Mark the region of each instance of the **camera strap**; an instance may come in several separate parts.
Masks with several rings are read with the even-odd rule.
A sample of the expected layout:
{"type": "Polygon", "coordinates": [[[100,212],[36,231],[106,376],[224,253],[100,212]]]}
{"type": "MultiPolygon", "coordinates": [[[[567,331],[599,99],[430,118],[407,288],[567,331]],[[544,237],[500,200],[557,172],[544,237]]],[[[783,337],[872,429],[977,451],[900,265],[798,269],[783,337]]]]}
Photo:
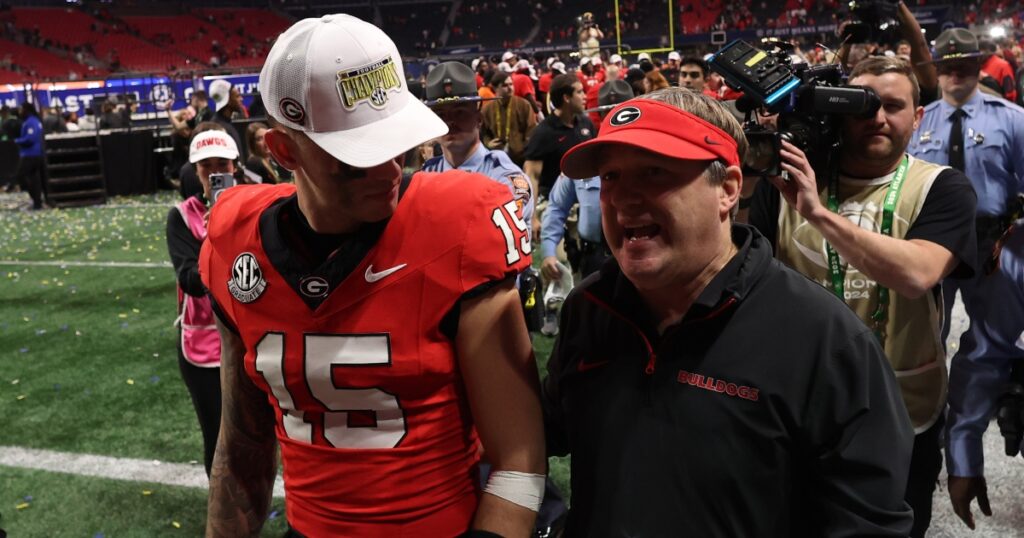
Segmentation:
{"type": "MultiPolygon", "coordinates": [[[[890,182],[883,200],[883,215],[880,233],[887,236],[891,236],[894,213],[909,166],[909,157],[905,155],[890,182]]],[[[832,291],[845,303],[845,279],[846,267],[841,266],[839,256],[833,247],[826,240],[826,248],[828,257],[832,291]]],[[[884,345],[886,337],[885,327],[888,320],[889,291],[886,287],[878,285],[878,302],[876,310],[871,316],[873,329],[880,342],[884,345]]],[[[839,206],[838,194],[839,184],[839,175],[837,170],[833,170],[830,176],[827,204],[830,211],[838,214],[839,206]]]]}

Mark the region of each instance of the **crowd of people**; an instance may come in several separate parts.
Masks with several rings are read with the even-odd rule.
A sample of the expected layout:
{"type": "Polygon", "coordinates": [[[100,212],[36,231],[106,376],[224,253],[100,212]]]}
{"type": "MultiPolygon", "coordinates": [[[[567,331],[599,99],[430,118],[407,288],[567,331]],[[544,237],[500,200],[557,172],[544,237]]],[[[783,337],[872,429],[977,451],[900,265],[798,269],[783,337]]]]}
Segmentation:
{"type": "MultiPolygon", "coordinates": [[[[1014,382],[1024,391],[1024,220],[1024,109],[1017,105],[1019,49],[954,27],[927,42],[909,9],[899,4],[900,34],[890,42],[848,45],[833,51],[791,43],[770,45],[795,64],[837,63],[878,104],[866,114],[828,116],[834,139],[781,136],[799,110],[773,108],[724,83],[699,51],[622,56],[591,45],[601,39],[592,15],[577,26],[580,49],[567,55],[531,56],[516,52],[434,64],[420,79],[407,79],[400,50],[381,29],[347,14],[298,21],[275,41],[259,77],[259,96],[267,120],[233,132],[231,118],[246,111],[237,89],[217,81],[169,119],[188,156],[181,170],[183,202],[167,215],[168,248],[178,282],[179,366],[197,413],[210,483],[208,536],[252,535],[266,520],[280,449],[290,536],[434,535],[441,536],[926,536],[938,474],[945,465],[952,510],[973,530],[975,505],[990,516],[981,437],[1014,382]],[[775,133],[777,171],[751,170],[747,133],[756,122],[759,133],[775,133]],[[971,321],[947,369],[946,335],[957,291],[971,321]],[[546,457],[572,455],[568,504],[546,476],[546,457]],[[536,369],[531,338],[556,337],[546,371],[536,369]]],[[[44,125],[31,108],[16,142],[30,158],[44,125]]]]}
{"type": "MultiPolygon", "coordinates": [[[[974,529],[973,503],[990,515],[981,438],[1024,354],[1024,240],[1015,230],[1024,165],[1024,109],[1018,108],[1013,53],[959,28],[941,33],[930,48],[908,9],[900,7],[904,41],[843,47],[836,51],[780,46],[795,62],[844,64],[849,82],[878,96],[873,114],[834,118],[840,134],[825,148],[782,139],[776,176],[744,167],[748,147],[736,90],[724,84],[700,55],[581,55],[522,58],[515,52],[437,64],[420,80],[403,80],[400,66],[374,59],[399,57],[389,39],[373,26],[343,15],[297,22],[274,46],[259,82],[269,121],[248,133],[264,147],[255,164],[291,170],[294,183],[229,189],[203,220],[213,194],[200,171],[202,191],[168,217],[191,256],[181,287],[203,292],[220,332],[223,411],[219,438],[206,433],[211,533],[258,528],[268,506],[275,438],[282,448],[291,532],[297,536],[391,532],[397,528],[474,536],[673,534],[707,535],[926,536],[938,474],[945,465],[952,509],[974,529]],[[297,70],[284,58],[309,57],[309,33],[349,51],[353,35],[378,45],[347,61],[367,66],[378,90],[359,92],[357,82],[297,70]],[[945,336],[957,289],[971,321],[947,374],[945,336]],[[544,456],[572,455],[570,510],[544,475],[544,456]],[[544,377],[534,370],[528,344],[534,331],[557,338],[544,377]],[[340,83],[340,102],[313,104],[305,87],[340,83]],[[531,258],[539,242],[542,285],[528,292],[531,258]],[[307,479],[358,472],[358,484],[307,479]],[[421,304],[396,314],[399,297],[417,297],[421,304]],[[430,462],[413,481],[408,457],[430,462]],[[528,321],[538,307],[547,313],[541,327],[528,321]],[[456,439],[442,419],[473,435],[456,439]],[[448,405],[467,405],[471,414],[453,415],[448,405]],[[411,393],[407,384],[416,378],[429,385],[411,393]],[[479,466],[488,470],[476,480],[464,471],[479,466]],[[325,460],[347,450],[345,463],[325,460]]],[[[754,112],[762,130],[786,127],[775,109],[754,112]]],[[[216,133],[226,159],[236,156],[230,137],[216,133]]]]}

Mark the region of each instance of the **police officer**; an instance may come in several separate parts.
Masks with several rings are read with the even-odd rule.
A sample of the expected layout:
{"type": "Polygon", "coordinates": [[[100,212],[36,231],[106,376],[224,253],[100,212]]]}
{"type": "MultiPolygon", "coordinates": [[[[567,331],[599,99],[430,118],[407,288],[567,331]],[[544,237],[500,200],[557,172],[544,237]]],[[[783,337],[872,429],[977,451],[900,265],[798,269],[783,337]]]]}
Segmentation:
{"type": "Polygon", "coordinates": [[[1019,294],[1007,294],[1002,283],[1016,277],[1008,272],[1022,263],[993,263],[994,246],[1013,219],[1013,205],[1024,177],[1024,110],[1008,101],[979,91],[980,56],[977,38],[966,29],[956,28],[941,33],[935,44],[935,61],[943,98],[926,106],[923,120],[911,141],[910,152],[916,157],[962,170],[969,178],[977,194],[977,239],[980,271],[972,279],[947,279],[942,286],[947,321],[955,293],[959,288],[971,325],[961,338],[960,347],[951,363],[946,434],[949,497],[957,514],[972,530],[975,524],[969,503],[976,497],[983,512],[990,515],[984,476],[982,436],[994,411],[996,399],[1010,372],[1009,364],[1013,359],[1024,358],[1024,352],[1013,345],[1021,332],[1002,329],[1021,321],[1024,305],[1017,304],[1019,294]]]}
{"type": "MultiPolygon", "coordinates": [[[[574,204],[579,204],[577,231],[580,239],[576,250],[570,244],[574,239],[567,240],[567,252],[578,250],[579,256],[570,256],[572,267],[584,277],[599,269],[610,254],[601,232],[600,193],[600,177],[595,177],[578,181],[571,180],[563,174],[558,177],[551,191],[548,205],[542,219],[541,240],[541,249],[543,257],[542,274],[548,281],[559,280],[560,270],[556,254],[557,244],[563,239],[565,223],[574,204]]],[[[633,98],[632,88],[624,80],[611,80],[602,85],[598,95],[599,111],[602,116],[614,105],[633,98]]]]}
{"type": "Polygon", "coordinates": [[[426,76],[426,104],[449,126],[449,132],[438,140],[442,149],[442,155],[428,160],[422,170],[429,172],[441,172],[454,169],[480,173],[508,186],[513,193],[520,208],[524,222],[530,223],[533,215],[534,203],[529,179],[504,151],[487,149],[480,141],[480,128],[482,120],[480,105],[482,100],[477,91],[474,71],[468,66],[455,61],[441,63],[426,76]]]}

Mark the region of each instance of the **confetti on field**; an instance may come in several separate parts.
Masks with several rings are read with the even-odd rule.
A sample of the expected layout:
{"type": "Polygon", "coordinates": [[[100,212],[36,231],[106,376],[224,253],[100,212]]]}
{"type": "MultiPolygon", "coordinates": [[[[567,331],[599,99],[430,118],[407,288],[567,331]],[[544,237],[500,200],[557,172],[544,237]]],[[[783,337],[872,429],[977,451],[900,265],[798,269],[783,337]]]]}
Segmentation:
{"type": "Polygon", "coordinates": [[[181,528],[181,524],[180,523],[176,521],[172,521],[172,526],[176,528],[181,528]]]}
{"type": "Polygon", "coordinates": [[[28,503],[21,503],[17,505],[14,507],[18,510],[23,510],[29,507],[31,505],[28,503]]]}
{"type": "Polygon", "coordinates": [[[20,379],[15,379],[11,381],[12,386],[13,385],[17,385],[20,381],[20,379]]]}
{"type": "Polygon", "coordinates": [[[152,495],[152,491],[150,490],[142,490],[142,495],[145,496],[150,496],[152,495]]]}
{"type": "Polygon", "coordinates": [[[160,381],[160,377],[158,375],[154,375],[150,377],[150,382],[153,384],[155,384],[159,382],[160,381]]]}
{"type": "Polygon", "coordinates": [[[31,495],[27,495],[23,497],[23,501],[28,502],[30,502],[34,500],[33,496],[31,495]]]}
{"type": "Polygon", "coordinates": [[[118,316],[119,318],[124,319],[128,317],[129,316],[125,313],[119,313],[118,316]]]}
{"type": "Polygon", "coordinates": [[[126,383],[129,385],[134,385],[135,381],[134,380],[129,378],[129,379],[126,380],[126,383]]]}
{"type": "Polygon", "coordinates": [[[100,532],[93,534],[93,538],[105,538],[105,537],[104,533],[100,532]]]}
{"type": "Polygon", "coordinates": [[[21,401],[25,400],[27,397],[26,395],[22,394],[23,395],[18,395],[16,398],[16,400],[21,401]]]}
{"type": "Polygon", "coordinates": [[[268,520],[273,520],[279,517],[279,513],[277,510],[273,510],[268,516],[268,520]]]}
{"type": "Polygon", "coordinates": [[[23,347],[19,349],[20,354],[21,353],[27,353],[29,352],[29,348],[27,347],[23,347]]]}

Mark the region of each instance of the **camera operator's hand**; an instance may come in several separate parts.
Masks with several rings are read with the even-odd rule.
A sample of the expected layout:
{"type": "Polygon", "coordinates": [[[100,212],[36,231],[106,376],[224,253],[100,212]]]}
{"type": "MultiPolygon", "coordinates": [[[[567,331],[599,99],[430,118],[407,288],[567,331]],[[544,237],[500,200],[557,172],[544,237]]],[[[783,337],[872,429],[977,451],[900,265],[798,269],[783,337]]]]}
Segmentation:
{"type": "Polygon", "coordinates": [[[782,144],[781,156],[782,160],[781,165],[784,172],[783,176],[777,176],[769,178],[770,182],[781,192],[787,203],[806,219],[810,221],[815,213],[826,209],[820,202],[816,176],[804,152],[789,142],[784,140],[782,144]],[[788,175],[788,179],[783,178],[788,175]]]}
{"type": "Polygon", "coordinates": [[[977,497],[979,509],[987,516],[991,516],[992,512],[987,495],[987,485],[984,477],[960,477],[950,475],[948,479],[948,489],[952,505],[956,514],[971,530],[975,530],[975,521],[971,509],[971,502],[977,497]]]}

